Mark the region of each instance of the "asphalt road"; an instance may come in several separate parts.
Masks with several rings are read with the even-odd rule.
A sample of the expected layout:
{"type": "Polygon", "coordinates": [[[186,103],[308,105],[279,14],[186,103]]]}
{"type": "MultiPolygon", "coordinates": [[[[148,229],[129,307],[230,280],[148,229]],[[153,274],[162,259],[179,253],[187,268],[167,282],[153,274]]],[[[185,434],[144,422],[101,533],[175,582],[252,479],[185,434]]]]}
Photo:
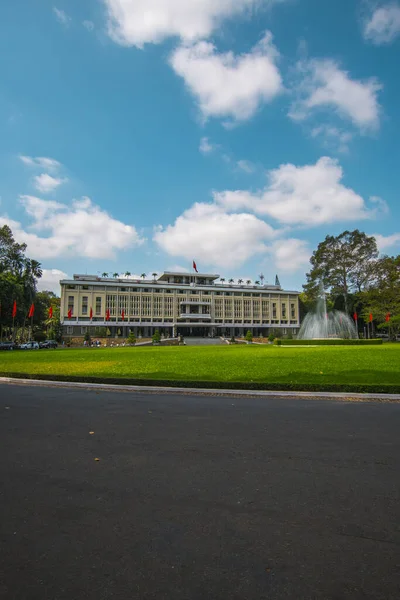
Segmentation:
{"type": "Polygon", "coordinates": [[[8,600],[153,599],[189,600],[332,599],[400,599],[400,404],[350,403],[308,400],[201,397],[90,391],[0,385],[0,505],[0,596],[8,600]]]}

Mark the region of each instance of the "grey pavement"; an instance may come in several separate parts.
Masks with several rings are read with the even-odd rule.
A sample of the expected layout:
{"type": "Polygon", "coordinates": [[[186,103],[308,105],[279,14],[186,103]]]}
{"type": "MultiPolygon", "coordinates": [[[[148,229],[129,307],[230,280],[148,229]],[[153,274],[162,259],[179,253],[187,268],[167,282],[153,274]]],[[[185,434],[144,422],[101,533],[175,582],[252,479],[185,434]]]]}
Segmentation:
{"type": "Polygon", "coordinates": [[[189,337],[189,336],[184,338],[184,341],[186,345],[208,345],[206,346],[215,345],[226,345],[226,341],[225,343],[220,337],[213,338],[205,337],[189,337]]]}
{"type": "Polygon", "coordinates": [[[241,398],[75,389],[1,384],[0,389],[0,431],[2,450],[0,454],[1,510],[0,596],[11,600],[144,599],[199,600],[210,599],[314,599],[398,599],[400,595],[400,469],[400,404],[356,403],[280,398],[241,398]]]}

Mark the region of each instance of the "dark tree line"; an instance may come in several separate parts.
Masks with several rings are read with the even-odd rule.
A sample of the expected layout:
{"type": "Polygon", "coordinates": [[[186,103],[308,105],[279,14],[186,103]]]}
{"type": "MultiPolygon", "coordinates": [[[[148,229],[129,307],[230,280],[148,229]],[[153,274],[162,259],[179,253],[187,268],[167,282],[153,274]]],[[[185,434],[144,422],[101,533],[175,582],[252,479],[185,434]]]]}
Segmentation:
{"type": "Polygon", "coordinates": [[[26,256],[27,245],[16,242],[9,226],[5,225],[0,228],[0,320],[1,336],[23,339],[32,334],[39,339],[47,336],[56,337],[60,336],[59,313],[60,300],[54,293],[47,291],[37,292],[37,283],[42,275],[42,269],[39,262],[26,256]],[[28,318],[29,311],[33,303],[34,311],[33,318],[28,318]],[[50,306],[53,306],[53,319],[48,319],[50,306]],[[13,312],[14,302],[16,307],[16,314],[13,318],[13,312]]]}

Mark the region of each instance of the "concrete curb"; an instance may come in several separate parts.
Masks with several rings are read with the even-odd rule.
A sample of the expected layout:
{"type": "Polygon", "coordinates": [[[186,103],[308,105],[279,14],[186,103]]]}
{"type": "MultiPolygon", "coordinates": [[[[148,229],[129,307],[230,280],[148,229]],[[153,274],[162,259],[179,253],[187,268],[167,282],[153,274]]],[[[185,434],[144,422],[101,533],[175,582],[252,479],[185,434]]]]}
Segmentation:
{"type": "Polygon", "coordinates": [[[136,392],[169,393],[188,395],[212,395],[236,397],[244,396],[261,397],[303,398],[308,399],[319,398],[334,399],[348,401],[371,401],[400,402],[400,394],[388,394],[332,392],[279,391],[218,389],[198,388],[167,387],[155,386],[122,385],[89,383],[79,382],[69,382],[0,377],[0,384],[11,384],[47,387],[55,387],[115,391],[136,392]]]}

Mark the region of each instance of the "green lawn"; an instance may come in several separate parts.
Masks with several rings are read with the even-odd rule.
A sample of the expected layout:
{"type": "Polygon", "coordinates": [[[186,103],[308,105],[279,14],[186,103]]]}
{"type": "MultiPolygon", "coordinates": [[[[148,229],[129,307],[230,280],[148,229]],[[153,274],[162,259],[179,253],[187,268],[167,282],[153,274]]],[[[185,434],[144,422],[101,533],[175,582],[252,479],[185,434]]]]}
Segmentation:
{"type": "Polygon", "coordinates": [[[318,347],[304,348],[249,345],[212,347],[168,347],[98,348],[0,352],[0,376],[34,377],[88,381],[142,382],[149,380],[160,382],[180,382],[181,386],[194,381],[196,386],[209,382],[225,384],[229,387],[249,387],[271,389],[342,389],[348,391],[383,391],[400,392],[400,344],[387,344],[377,347],[318,347]]]}

